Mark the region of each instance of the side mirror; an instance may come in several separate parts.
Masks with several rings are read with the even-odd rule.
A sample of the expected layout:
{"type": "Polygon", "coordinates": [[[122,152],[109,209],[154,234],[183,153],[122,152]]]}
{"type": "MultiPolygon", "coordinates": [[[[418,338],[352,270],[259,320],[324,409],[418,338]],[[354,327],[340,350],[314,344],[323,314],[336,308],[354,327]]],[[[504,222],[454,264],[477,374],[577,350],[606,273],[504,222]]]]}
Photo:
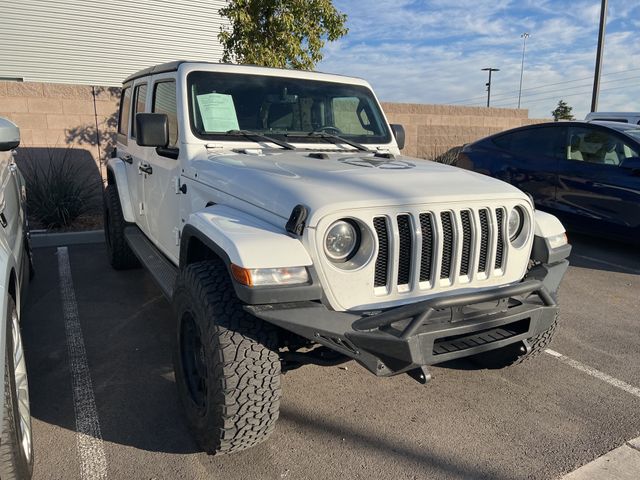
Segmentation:
{"type": "Polygon", "coordinates": [[[391,124],[390,126],[399,148],[401,151],[405,146],[405,131],[403,126],[399,124],[391,124]]]}
{"type": "Polygon", "coordinates": [[[12,122],[4,118],[0,118],[0,151],[9,151],[14,149],[19,146],[20,142],[20,135],[19,128],[12,122]]]}
{"type": "Polygon", "coordinates": [[[169,135],[168,118],[166,114],[154,113],[138,113],[135,118],[136,124],[136,140],[138,145],[149,147],[158,147],[163,148],[168,146],[169,142],[169,135]]]}

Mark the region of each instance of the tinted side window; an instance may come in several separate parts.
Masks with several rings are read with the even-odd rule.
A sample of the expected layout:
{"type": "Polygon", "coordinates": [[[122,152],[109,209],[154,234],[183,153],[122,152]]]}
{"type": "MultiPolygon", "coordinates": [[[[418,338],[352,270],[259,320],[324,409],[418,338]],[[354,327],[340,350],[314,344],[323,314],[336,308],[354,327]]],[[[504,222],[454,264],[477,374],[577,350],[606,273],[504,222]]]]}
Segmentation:
{"type": "Polygon", "coordinates": [[[570,130],[570,139],[565,158],[569,160],[579,161],[604,165],[618,166],[627,158],[637,157],[638,153],[631,144],[624,141],[617,135],[609,131],[594,128],[582,127],[572,127],[570,130]]]}
{"type": "Polygon", "coordinates": [[[565,127],[541,127],[522,130],[500,136],[493,139],[493,143],[500,148],[507,150],[515,155],[522,155],[532,157],[540,157],[563,158],[564,154],[564,149],[565,127]]]}
{"type": "Polygon", "coordinates": [[[498,137],[496,137],[492,140],[495,145],[500,148],[506,150],[510,150],[511,144],[511,140],[513,136],[513,134],[506,134],[498,137]]]}
{"type": "Polygon", "coordinates": [[[136,123],[135,119],[137,113],[144,112],[147,92],[147,85],[143,84],[135,87],[134,92],[134,104],[133,115],[131,125],[131,137],[134,138],[136,137],[136,123]]]}
{"type": "Polygon", "coordinates": [[[155,85],[153,99],[152,112],[157,113],[163,113],[168,116],[169,126],[169,147],[176,147],[178,142],[178,127],[177,114],[176,91],[175,81],[166,81],[164,82],[160,82],[155,85]]]}
{"type": "Polygon", "coordinates": [[[127,87],[122,90],[119,115],[118,128],[118,133],[126,137],[129,122],[131,103],[131,88],[127,87]]]}

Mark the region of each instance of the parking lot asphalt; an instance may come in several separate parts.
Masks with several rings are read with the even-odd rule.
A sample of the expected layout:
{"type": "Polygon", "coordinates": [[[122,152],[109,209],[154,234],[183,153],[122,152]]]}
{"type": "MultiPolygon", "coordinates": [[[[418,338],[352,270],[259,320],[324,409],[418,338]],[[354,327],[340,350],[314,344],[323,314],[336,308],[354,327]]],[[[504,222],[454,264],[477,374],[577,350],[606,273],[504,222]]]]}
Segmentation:
{"type": "Polygon", "coordinates": [[[144,269],[116,273],[108,266],[103,244],[68,246],[68,258],[80,332],[69,330],[69,298],[61,287],[58,250],[54,247],[35,250],[36,271],[22,319],[29,374],[33,418],[36,479],[108,478],[117,479],[457,479],[555,479],[640,435],[640,396],[632,393],[640,384],[640,249],[605,241],[573,236],[572,264],[560,290],[561,328],[550,348],[588,369],[584,370],[547,353],[522,366],[504,370],[478,370],[468,362],[431,368],[433,380],[424,387],[406,375],[379,380],[351,361],[340,367],[304,367],[284,375],[280,422],[271,438],[256,448],[228,457],[212,457],[198,451],[185,426],[174,383],[171,356],[174,322],[169,305],[144,269]],[[88,438],[75,432],[87,428],[76,420],[93,398],[99,428],[90,449],[81,451],[88,438]],[[88,370],[79,370],[70,343],[77,342],[81,334],[88,370]],[[96,474],[87,467],[103,451],[104,469],[96,474]],[[78,371],[91,380],[78,386],[78,371]]]}

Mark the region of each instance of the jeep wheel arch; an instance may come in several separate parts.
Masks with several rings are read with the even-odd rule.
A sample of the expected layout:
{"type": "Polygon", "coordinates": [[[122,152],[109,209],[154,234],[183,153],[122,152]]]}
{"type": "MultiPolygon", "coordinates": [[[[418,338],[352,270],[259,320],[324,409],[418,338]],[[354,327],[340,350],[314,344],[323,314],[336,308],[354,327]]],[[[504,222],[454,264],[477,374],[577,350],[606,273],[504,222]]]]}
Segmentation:
{"type": "Polygon", "coordinates": [[[128,223],[135,223],[135,218],[134,211],[130,196],[125,166],[122,160],[118,158],[113,158],[108,161],[107,166],[107,180],[109,185],[117,185],[118,192],[124,221],[128,223]]]}
{"type": "Polygon", "coordinates": [[[232,279],[235,292],[242,301],[248,304],[258,304],[321,299],[322,289],[311,268],[312,262],[305,248],[300,241],[280,232],[273,226],[252,216],[226,206],[214,205],[191,215],[181,234],[179,266],[181,270],[195,262],[218,258],[223,261],[232,279]],[[310,269],[311,283],[302,285],[266,287],[247,287],[234,280],[230,270],[231,263],[244,268],[263,268],[303,266],[310,269]]]}

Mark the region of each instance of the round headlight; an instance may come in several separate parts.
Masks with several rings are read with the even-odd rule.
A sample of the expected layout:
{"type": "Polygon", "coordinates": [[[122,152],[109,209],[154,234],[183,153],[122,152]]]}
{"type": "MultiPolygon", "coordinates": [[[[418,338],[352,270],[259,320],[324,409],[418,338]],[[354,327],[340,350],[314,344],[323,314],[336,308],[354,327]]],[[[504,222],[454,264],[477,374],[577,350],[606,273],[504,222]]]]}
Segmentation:
{"type": "Polygon", "coordinates": [[[330,226],[325,236],[325,252],[331,261],[338,262],[342,262],[347,260],[355,254],[359,243],[359,231],[354,223],[344,220],[339,220],[330,226]]]}
{"type": "Polygon", "coordinates": [[[514,207],[509,214],[508,221],[508,232],[510,240],[513,241],[519,236],[523,228],[524,224],[524,215],[519,207],[514,207]]]}

